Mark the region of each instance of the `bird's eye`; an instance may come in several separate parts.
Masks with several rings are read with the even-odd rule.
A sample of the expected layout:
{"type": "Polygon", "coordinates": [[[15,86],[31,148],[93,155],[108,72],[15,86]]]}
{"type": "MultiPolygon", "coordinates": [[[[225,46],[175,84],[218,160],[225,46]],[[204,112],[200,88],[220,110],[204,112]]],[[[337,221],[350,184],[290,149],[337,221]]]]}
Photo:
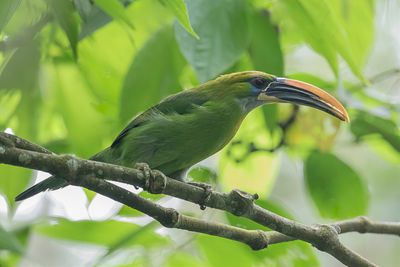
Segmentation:
{"type": "Polygon", "coordinates": [[[257,77],[253,79],[252,78],[251,83],[252,85],[259,89],[264,89],[266,86],[268,81],[266,79],[259,77],[257,77]]]}

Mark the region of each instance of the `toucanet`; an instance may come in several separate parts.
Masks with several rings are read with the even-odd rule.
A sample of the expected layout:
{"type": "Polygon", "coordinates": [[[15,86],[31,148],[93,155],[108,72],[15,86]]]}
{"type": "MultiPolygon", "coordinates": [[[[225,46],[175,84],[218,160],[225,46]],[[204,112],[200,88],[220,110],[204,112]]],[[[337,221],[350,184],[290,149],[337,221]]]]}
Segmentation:
{"type": "MultiPolygon", "coordinates": [[[[150,168],[159,170],[169,177],[182,180],[190,167],[222,149],[234,136],[246,115],[254,109],[262,105],[282,102],[308,106],[321,110],[334,116],[343,121],[349,121],[348,115],[342,104],[332,96],[318,87],[300,81],[278,77],[258,71],[247,71],[223,75],[194,88],[182,91],[166,98],[159,103],[135,117],[115,139],[111,146],[93,156],[91,160],[132,167],[139,163],[147,163],[150,168]]],[[[16,197],[17,201],[25,199],[45,190],[54,190],[67,186],[68,182],[61,177],[53,176],[31,187],[16,197]]]]}

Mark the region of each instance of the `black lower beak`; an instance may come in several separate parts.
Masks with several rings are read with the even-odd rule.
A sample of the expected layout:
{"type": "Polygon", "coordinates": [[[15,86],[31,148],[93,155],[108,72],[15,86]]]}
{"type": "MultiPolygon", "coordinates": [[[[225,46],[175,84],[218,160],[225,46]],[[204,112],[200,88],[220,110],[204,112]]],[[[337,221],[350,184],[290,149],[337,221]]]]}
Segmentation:
{"type": "Polygon", "coordinates": [[[328,93],[317,87],[310,84],[295,80],[280,78],[276,78],[276,80],[271,82],[260,94],[258,98],[260,100],[274,100],[277,102],[286,102],[301,105],[309,106],[318,109],[336,117],[344,121],[350,121],[347,112],[340,102],[328,93]]]}

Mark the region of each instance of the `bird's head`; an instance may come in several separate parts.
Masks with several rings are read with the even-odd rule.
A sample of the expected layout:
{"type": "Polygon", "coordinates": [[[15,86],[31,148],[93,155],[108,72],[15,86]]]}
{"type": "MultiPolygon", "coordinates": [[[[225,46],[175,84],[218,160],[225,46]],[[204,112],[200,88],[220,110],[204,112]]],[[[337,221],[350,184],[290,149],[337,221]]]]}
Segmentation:
{"type": "Polygon", "coordinates": [[[223,75],[211,82],[218,87],[218,94],[222,96],[231,96],[239,100],[246,112],[258,106],[264,104],[282,102],[308,106],[321,110],[338,118],[343,121],[349,122],[349,117],[346,110],[340,102],[330,94],[315,86],[307,83],[296,80],[276,77],[267,73],[256,71],[247,71],[223,75]]]}

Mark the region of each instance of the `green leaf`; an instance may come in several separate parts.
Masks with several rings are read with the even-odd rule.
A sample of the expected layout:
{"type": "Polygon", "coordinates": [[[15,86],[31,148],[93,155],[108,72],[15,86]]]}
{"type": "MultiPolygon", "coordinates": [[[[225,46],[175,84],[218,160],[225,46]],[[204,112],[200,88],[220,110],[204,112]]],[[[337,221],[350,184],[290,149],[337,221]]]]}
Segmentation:
{"type": "Polygon", "coordinates": [[[11,232],[9,232],[4,229],[0,226],[0,251],[3,250],[7,250],[20,254],[22,254],[23,250],[23,248],[21,244],[18,240],[16,236],[11,232]]]}
{"type": "Polygon", "coordinates": [[[193,29],[191,23],[190,25],[189,15],[187,9],[187,7],[184,1],[185,0],[159,0],[161,3],[171,10],[180,23],[185,29],[190,34],[197,39],[199,39],[199,37],[193,29]]]}
{"type": "Polygon", "coordinates": [[[21,0],[4,0],[0,1],[0,33],[12,17],[14,13],[20,4],[21,2],[21,0]]]}
{"type": "Polygon", "coordinates": [[[72,1],[68,0],[46,0],[49,6],[57,21],[61,27],[64,31],[69,41],[70,45],[75,57],[77,57],[77,48],[79,28],[79,23],[78,18],[76,15],[72,1]]]}
{"type": "Polygon", "coordinates": [[[81,157],[88,158],[103,147],[103,138],[107,137],[105,133],[109,133],[113,125],[110,123],[106,123],[106,119],[94,108],[95,99],[87,84],[78,68],[75,64],[66,62],[55,62],[46,69],[50,78],[46,84],[46,90],[53,91],[52,98],[47,100],[53,105],[52,111],[61,115],[63,124],[65,125],[67,136],[63,136],[68,142],[68,152],[73,153],[81,157]]]}
{"type": "MultiPolygon", "coordinates": [[[[133,217],[144,216],[145,214],[137,210],[132,208],[125,205],[124,204],[118,213],[118,215],[128,217],[133,217]]],[[[161,194],[152,194],[148,192],[144,191],[143,191],[139,193],[140,196],[144,198],[154,202],[159,200],[165,197],[165,195],[161,194]]]]}
{"type": "Polygon", "coordinates": [[[283,56],[280,44],[279,36],[277,27],[272,23],[269,14],[265,11],[256,11],[252,16],[252,20],[253,27],[252,36],[249,48],[249,54],[255,68],[255,69],[276,75],[277,76],[283,76],[284,67],[283,56]]]}
{"type": "Polygon", "coordinates": [[[141,49],[134,58],[132,63],[126,75],[121,94],[121,105],[120,116],[121,122],[125,122],[137,113],[146,109],[157,103],[164,97],[180,90],[179,76],[184,66],[184,59],[180,53],[174,37],[173,30],[170,26],[166,26],[155,34],[141,49]]]}
{"type": "Polygon", "coordinates": [[[197,182],[208,183],[214,183],[217,179],[217,174],[212,170],[208,168],[198,166],[191,169],[188,176],[190,176],[193,180],[197,182]]]}
{"type": "MultiPolygon", "coordinates": [[[[272,11],[284,32],[290,35],[290,33],[299,35],[306,42],[317,52],[324,56],[330,65],[336,76],[338,73],[338,61],[335,48],[331,43],[335,41],[329,38],[331,30],[325,28],[329,23],[324,21],[330,14],[327,10],[326,1],[317,1],[313,0],[309,1],[304,1],[284,0],[282,1],[276,2],[276,5],[272,11]],[[315,12],[313,13],[308,10],[307,7],[313,8],[313,2],[320,2],[320,4],[316,3],[315,7],[315,12]]],[[[336,25],[332,25],[329,27],[333,27],[336,25]]],[[[337,30],[336,28],[331,31],[337,30]]]]}
{"type": "Polygon", "coordinates": [[[210,266],[249,266],[253,266],[254,260],[253,251],[245,245],[241,243],[226,239],[218,237],[205,235],[197,235],[196,242],[200,249],[210,266]]]}
{"type": "Polygon", "coordinates": [[[341,219],[352,217],[360,215],[364,215],[367,211],[369,199],[369,195],[365,184],[361,177],[348,165],[332,154],[314,151],[310,154],[305,163],[305,167],[304,172],[306,184],[311,197],[317,208],[321,216],[328,218],[341,219]]]}
{"type": "Polygon", "coordinates": [[[134,29],[134,26],[130,18],[125,9],[124,5],[118,0],[95,0],[96,5],[102,9],[105,12],[116,20],[119,20],[123,22],[127,25],[132,29],[134,29]]]}
{"type": "Polygon", "coordinates": [[[301,241],[293,241],[284,243],[274,244],[265,249],[258,251],[254,251],[254,256],[258,258],[263,267],[280,267],[284,266],[291,267],[316,267],[320,266],[317,256],[314,251],[311,245],[301,241]]]}
{"type": "MultiPolygon", "coordinates": [[[[91,0],[74,0],[77,2],[81,2],[80,4],[76,4],[78,12],[83,20],[83,22],[79,36],[80,40],[85,38],[104,26],[111,22],[113,18],[111,16],[95,5],[91,5],[91,0]]],[[[132,0],[121,0],[120,2],[124,7],[128,7],[132,2],[132,0]]],[[[134,19],[136,18],[132,16],[128,16],[134,19]]],[[[135,0],[135,6],[137,3],[135,0]]],[[[145,1],[148,2],[150,1],[145,1]]]]}
{"type": "Polygon", "coordinates": [[[132,246],[134,245],[143,246],[163,245],[167,240],[151,230],[151,228],[146,228],[145,231],[139,231],[142,227],[131,223],[115,221],[69,221],[61,218],[56,224],[46,225],[43,224],[35,226],[34,230],[38,233],[50,237],[54,238],[86,243],[92,243],[100,245],[104,245],[112,248],[117,245],[132,246]],[[124,239],[128,236],[132,237],[128,240],[124,239]]]}
{"type": "Polygon", "coordinates": [[[372,24],[373,10],[373,6],[370,1],[355,1],[351,4],[338,0],[327,1],[313,0],[284,0],[282,1],[276,1],[273,9],[273,13],[281,26],[288,40],[293,35],[309,44],[314,50],[326,58],[336,76],[338,75],[338,55],[340,55],[347,63],[352,71],[360,80],[366,81],[361,71],[367,52],[372,41],[373,23],[372,24]],[[366,24],[364,25],[364,16],[366,24]]]}
{"type": "Polygon", "coordinates": [[[187,60],[194,69],[200,82],[204,82],[214,77],[223,72],[236,62],[248,46],[250,37],[249,30],[248,7],[246,1],[238,0],[189,0],[187,3],[192,25],[196,33],[199,35],[200,39],[197,39],[192,36],[180,25],[176,25],[176,35],[178,43],[183,54],[187,60]]]}
{"type": "Polygon", "coordinates": [[[174,253],[171,253],[169,257],[166,262],[166,267],[188,267],[186,266],[195,267],[204,267],[209,265],[205,265],[205,262],[202,262],[191,254],[182,252],[183,251],[174,251],[174,253]]]}
{"type": "Polygon", "coordinates": [[[122,236],[121,239],[109,247],[106,253],[95,262],[97,263],[92,266],[96,266],[100,264],[105,261],[106,258],[116,251],[130,244],[142,235],[145,234],[150,231],[154,231],[154,228],[158,225],[158,221],[152,221],[152,222],[139,228],[132,231],[126,235],[122,236]]]}
{"type": "Polygon", "coordinates": [[[400,153],[400,130],[394,121],[373,115],[373,114],[361,111],[358,111],[356,117],[351,124],[351,130],[354,135],[358,138],[362,138],[367,137],[371,135],[378,135],[386,141],[394,149],[400,153]]]}
{"type": "Polygon", "coordinates": [[[89,17],[94,7],[92,4],[91,0],[73,0],[74,2],[75,7],[83,21],[86,21],[89,17]]]}
{"type": "MultiPolygon", "coordinates": [[[[131,38],[127,33],[126,29],[119,23],[115,21],[97,31],[87,38],[79,42],[79,66],[88,82],[92,90],[98,99],[99,103],[98,107],[104,115],[113,120],[118,117],[120,96],[120,92],[127,70],[131,63],[133,57],[143,46],[148,39],[158,30],[173,21],[173,15],[168,12],[158,1],[136,1],[126,10],[134,25],[139,25],[134,32],[134,46],[132,45],[131,38]]],[[[88,28],[94,18],[90,17],[87,21],[84,22],[81,34],[88,28]]],[[[93,6],[93,9],[97,10],[97,6],[93,6]]],[[[105,16],[109,17],[101,11],[105,16]]],[[[94,25],[98,25],[93,21],[94,25]]]]}
{"type": "Polygon", "coordinates": [[[16,195],[24,190],[29,182],[32,175],[32,171],[28,169],[21,168],[8,165],[2,165],[0,169],[0,193],[4,195],[8,202],[9,206],[14,206],[15,204],[14,199],[16,195]]]}
{"type": "MultiPolygon", "coordinates": [[[[335,0],[332,3],[341,22],[343,22],[342,29],[346,31],[346,36],[348,39],[347,45],[348,45],[347,49],[343,49],[343,57],[347,62],[351,61],[350,57],[354,58],[354,64],[359,67],[363,66],[368,55],[371,49],[371,45],[374,39],[374,31],[375,27],[374,20],[375,9],[374,11],[375,4],[373,0],[357,1],[348,1],[335,0]],[[344,51],[348,49],[348,53],[344,51]]],[[[351,67],[355,72],[355,67],[351,67]]]]}
{"type": "Polygon", "coordinates": [[[12,54],[8,60],[4,60],[3,64],[0,68],[0,88],[9,89],[15,89],[32,90],[34,86],[36,86],[38,78],[39,62],[40,58],[39,43],[35,41],[33,41],[19,48],[12,54]]]}
{"type": "Polygon", "coordinates": [[[145,215],[141,212],[135,209],[129,207],[125,205],[124,204],[118,213],[119,216],[130,217],[135,217],[142,216],[145,215]]]}

